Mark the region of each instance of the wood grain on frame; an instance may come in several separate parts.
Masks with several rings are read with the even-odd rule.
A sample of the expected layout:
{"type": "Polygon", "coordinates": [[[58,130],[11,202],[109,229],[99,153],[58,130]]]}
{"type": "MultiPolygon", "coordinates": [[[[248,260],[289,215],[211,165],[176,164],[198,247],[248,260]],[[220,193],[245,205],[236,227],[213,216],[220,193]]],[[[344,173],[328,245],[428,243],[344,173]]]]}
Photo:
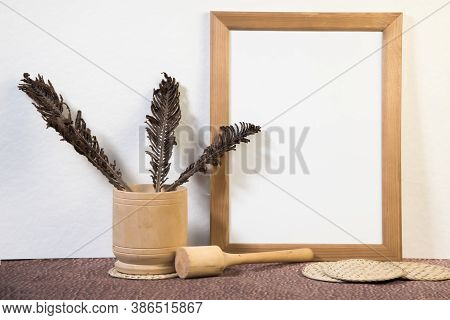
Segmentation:
{"type": "Polygon", "coordinates": [[[229,124],[229,30],[316,31],[383,31],[382,64],[383,81],[382,86],[382,225],[383,231],[382,244],[259,244],[229,243],[229,180],[226,174],[229,159],[224,159],[223,164],[217,173],[211,177],[211,244],[220,246],[223,250],[236,253],[245,252],[256,252],[306,247],[313,248],[317,260],[328,261],[349,258],[363,257],[378,260],[398,260],[402,258],[401,233],[401,105],[401,87],[402,13],[277,13],[211,12],[211,124],[213,131],[225,124],[229,124]]]}
{"type": "Polygon", "coordinates": [[[391,251],[393,255],[401,258],[402,254],[401,200],[401,86],[402,64],[402,17],[398,16],[383,32],[382,93],[382,194],[383,234],[383,243],[391,251]]]}
{"type": "MultiPolygon", "coordinates": [[[[210,79],[211,83],[210,88],[210,98],[211,108],[210,121],[212,131],[217,130],[221,125],[229,123],[229,114],[228,110],[229,104],[229,30],[215,15],[211,14],[211,56],[210,79]]],[[[210,241],[223,249],[227,246],[229,237],[228,226],[229,198],[229,181],[226,173],[228,166],[228,161],[226,154],[219,168],[215,179],[211,179],[211,192],[212,196],[211,207],[210,211],[215,213],[210,215],[210,241]]],[[[213,139],[214,134],[211,134],[211,139],[213,139]]]]}
{"type": "Polygon", "coordinates": [[[401,13],[306,13],[284,12],[211,12],[211,15],[225,25],[228,30],[258,30],[293,31],[384,31],[401,13]]]}

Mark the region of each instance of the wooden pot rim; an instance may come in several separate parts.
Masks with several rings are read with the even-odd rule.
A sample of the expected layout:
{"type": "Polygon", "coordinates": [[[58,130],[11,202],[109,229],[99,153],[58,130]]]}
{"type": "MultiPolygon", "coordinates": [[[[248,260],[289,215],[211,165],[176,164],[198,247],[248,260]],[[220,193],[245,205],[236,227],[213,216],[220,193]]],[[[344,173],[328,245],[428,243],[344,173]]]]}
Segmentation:
{"type": "Polygon", "coordinates": [[[174,191],[166,192],[161,192],[157,193],[155,192],[152,184],[133,184],[129,186],[133,191],[124,191],[113,189],[113,193],[115,198],[128,199],[155,199],[164,200],[178,198],[182,197],[187,191],[186,187],[180,186],[174,191]]]}

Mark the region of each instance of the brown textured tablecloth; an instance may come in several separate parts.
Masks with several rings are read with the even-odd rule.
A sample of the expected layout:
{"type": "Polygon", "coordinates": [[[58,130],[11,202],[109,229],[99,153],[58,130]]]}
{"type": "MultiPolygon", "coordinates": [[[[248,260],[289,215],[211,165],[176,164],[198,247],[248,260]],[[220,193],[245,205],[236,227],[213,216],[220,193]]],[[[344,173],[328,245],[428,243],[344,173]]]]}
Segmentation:
{"type": "MultiPolygon", "coordinates": [[[[159,280],[129,280],[113,278],[106,273],[113,264],[114,259],[59,259],[55,260],[36,260],[2,261],[0,268],[0,299],[171,299],[338,299],[450,299],[450,281],[433,282],[398,280],[377,284],[329,283],[310,280],[301,275],[302,264],[273,264],[236,266],[227,269],[223,275],[218,277],[184,280],[179,279],[159,280]]],[[[450,267],[450,260],[419,260],[421,261],[450,267]]]]}

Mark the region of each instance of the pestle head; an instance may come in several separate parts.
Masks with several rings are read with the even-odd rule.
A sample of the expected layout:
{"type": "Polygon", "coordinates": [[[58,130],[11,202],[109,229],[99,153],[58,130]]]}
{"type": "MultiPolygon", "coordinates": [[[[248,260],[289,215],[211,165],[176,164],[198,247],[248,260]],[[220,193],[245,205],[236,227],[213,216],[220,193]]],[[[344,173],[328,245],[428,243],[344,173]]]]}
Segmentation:
{"type": "Polygon", "coordinates": [[[213,276],[220,275],[223,271],[225,266],[224,255],[221,249],[217,246],[200,246],[198,247],[181,247],[176,250],[175,264],[175,268],[178,275],[181,279],[189,278],[213,276]]]}

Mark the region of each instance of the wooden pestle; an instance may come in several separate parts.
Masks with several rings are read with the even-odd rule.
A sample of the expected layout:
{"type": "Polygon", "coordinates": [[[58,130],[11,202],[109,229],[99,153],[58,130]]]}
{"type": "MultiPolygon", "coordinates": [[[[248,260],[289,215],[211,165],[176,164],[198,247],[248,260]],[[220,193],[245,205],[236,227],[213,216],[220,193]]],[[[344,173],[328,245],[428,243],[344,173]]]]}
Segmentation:
{"type": "Polygon", "coordinates": [[[217,246],[201,246],[197,247],[181,247],[176,250],[175,267],[176,271],[179,277],[184,279],[189,278],[213,276],[220,275],[226,267],[240,264],[261,263],[284,262],[294,262],[311,261],[314,257],[313,251],[307,248],[278,251],[241,254],[229,254],[224,252],[217,246]]]}

